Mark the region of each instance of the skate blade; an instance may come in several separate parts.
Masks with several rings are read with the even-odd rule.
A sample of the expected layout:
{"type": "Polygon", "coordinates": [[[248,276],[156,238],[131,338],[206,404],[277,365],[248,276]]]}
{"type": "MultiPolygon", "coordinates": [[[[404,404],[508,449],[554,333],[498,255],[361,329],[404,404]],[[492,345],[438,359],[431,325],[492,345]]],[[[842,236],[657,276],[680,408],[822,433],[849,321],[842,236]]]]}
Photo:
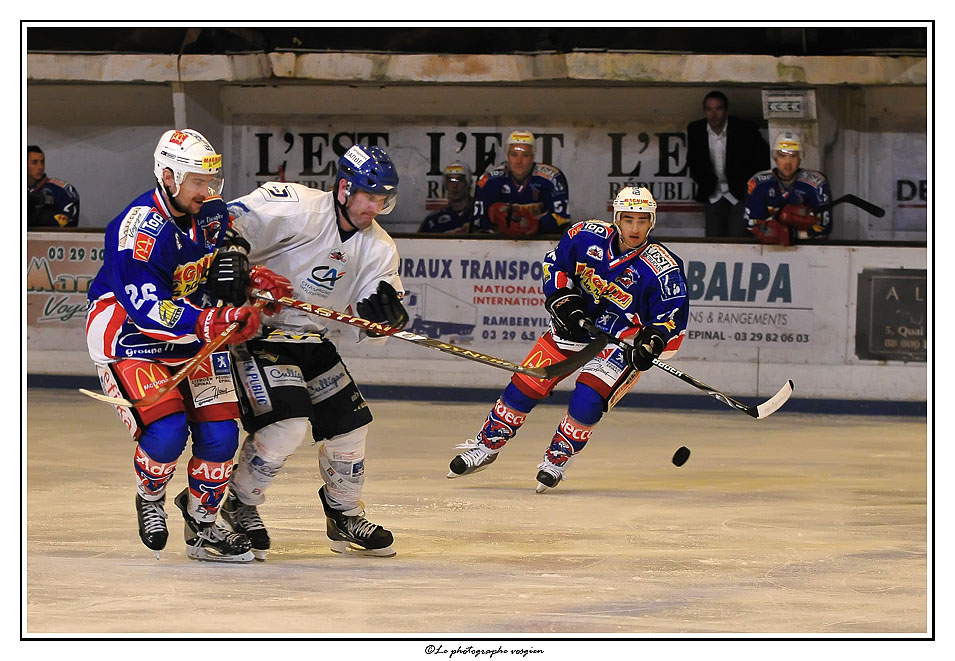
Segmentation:
{"type": "Polygon", "coordinates": [[[202,547],[197,548],[187,546],[187,556],[193,559],[201,561],[233,563],[244,563],[251,562],[256,558],[251,550],[239,555],[221,555],[215,552],[212,552],[202,547]]]}
{"type": "Polygon", "coordinates": [[[396,551],[390,546],[379,549],[368,549],[346,541],[330,541],[330,550],[335,553],[343,555],[355,555],[373,557],[392,557],[396,555],[396,551]]]}

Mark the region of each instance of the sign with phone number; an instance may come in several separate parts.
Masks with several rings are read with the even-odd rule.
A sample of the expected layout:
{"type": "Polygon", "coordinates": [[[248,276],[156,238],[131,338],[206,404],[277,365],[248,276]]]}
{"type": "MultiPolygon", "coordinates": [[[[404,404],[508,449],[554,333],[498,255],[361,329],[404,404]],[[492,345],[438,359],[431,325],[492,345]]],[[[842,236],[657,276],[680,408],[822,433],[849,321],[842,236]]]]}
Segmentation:
{"type": "Polygon", "coordinates": [[[101,233],[59,235],[43,232],[28,232],[26,267],[27,325],[34,329],[54,328],[59,329],[67,328],[81,330],[77,333],[58,334],[60,340],[56,348],[66,349],[85,348],[84,334],[89,284],[98,272],[104,256],[103,237],[101,233]]]}

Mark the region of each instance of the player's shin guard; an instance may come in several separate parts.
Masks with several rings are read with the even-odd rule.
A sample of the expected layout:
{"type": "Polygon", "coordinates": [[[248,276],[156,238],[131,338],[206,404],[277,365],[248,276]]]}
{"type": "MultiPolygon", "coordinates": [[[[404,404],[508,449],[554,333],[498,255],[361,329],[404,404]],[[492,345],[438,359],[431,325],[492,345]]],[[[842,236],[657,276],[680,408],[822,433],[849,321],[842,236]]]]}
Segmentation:
{"type": "Polygon", "coordinates": [[[573,460],[574,456],[581,452],[591,436],[594,426],[584,425],[565,414],[554,435],[549,446],[545,452],[544,461],[538,465],[537,486],[536,490],[539,494],[547,489],[556,487],[560,481],[566,479],[565,472],[573,460]]]}
{"type": "Polygon", "coordinates": [[[147,454],[140,445],[137,445],[134,454],[134,467],[137,478],[137,493],[145,501],[157,501],[163,498],[167,484],[171,479],[176,467],[177,459],[167,462],[156,461],[147,454]]]}
{"type": "Polygon", "coordinates": [[[285,464],[288,458],[302,442],[308,429],[308,419],[303,417],[283,420],[266,426],[245,438],[241,447],[236,467],[230,479],[230,491],[237,495],[242,502],[251,505],[261,505],[265,500],[265,493],[285,464]]]}
{"type": "Polygon", "coordinates": [[[474,473],[485,469],[496,460],[497,454],[516,433],[525,422],[527,414],[506,405],[502,396],[497,401],[488,415],[481,429],[474,439],[469,439],[456,447],[465,450],[451,461],[447,478],[453,478],[474,473]]]}

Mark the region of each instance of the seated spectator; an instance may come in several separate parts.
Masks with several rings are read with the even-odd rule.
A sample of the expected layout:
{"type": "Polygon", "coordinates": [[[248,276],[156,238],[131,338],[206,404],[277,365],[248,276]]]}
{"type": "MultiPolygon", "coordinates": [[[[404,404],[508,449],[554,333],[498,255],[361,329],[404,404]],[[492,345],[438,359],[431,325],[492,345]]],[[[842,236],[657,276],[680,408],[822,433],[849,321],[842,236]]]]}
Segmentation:
{"type": "Polygon", "coordinates": [[[443,208],[428,215],[419,228],[418,232],[459,234],[471,232],[471,217],[473,205],[472,190],[472,174],[467,165],[459,161],[454,161],[444,168],[444,181],[447,203],[443,208]]]}
{"type": "Polygon", "coordinates": [[[72,185],[64,181],[49,178],[45,172],[45,155],[37,145],[29,145],[27,149],[27,194],[28,200],[27,227],[76,227],[78,223],[80,202],[78,193],[72,185]]]}
{"type": "Polygon", "coordinates": [[[514,236],[561,233],[570,227],[568,183],[560,169],[548,164],[535,162],[535,136],[528,131],[514,131],[509,136],[506,145],[506,162],[489,168],[478,181],[475,196],[474,221],[479,231],[514,236]]]}
{"type": "Polygon", "coordinates": [[[791,246],[798,239],[825,239],[832,230],[831,209],[820,209],[832,200],[828,180],[821,172],[801,169],[800,164],[801,143],[797,133],[786,131],[778,135],[774,143],[773,156],[776,167],[756,174],[748,181],[744,215],[750,230],[761,243],[791,246]]]}

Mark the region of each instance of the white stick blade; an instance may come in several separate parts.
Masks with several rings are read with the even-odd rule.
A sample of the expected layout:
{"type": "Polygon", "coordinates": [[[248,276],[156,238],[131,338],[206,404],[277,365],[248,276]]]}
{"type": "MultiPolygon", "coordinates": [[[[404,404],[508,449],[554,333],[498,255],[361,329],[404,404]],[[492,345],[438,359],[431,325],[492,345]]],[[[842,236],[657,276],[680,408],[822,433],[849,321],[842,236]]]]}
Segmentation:
{"type": "Polygon", "coordinates": [[[769,416],[783,406],[790,398],[793,392],[794,384],[790,379],[776,394],[765,402],[757,406],[757,419],[762,419],[769,416]]]}
{"type": "Polygon", "coordinates": [[[118,406],[123,406],[128,407],[133,406],[131,402],[123,398],[110,397],[102,394],[90,391],[86,389],[80,388],[79,391],[83,394],[96,400],[118,406]]]}

